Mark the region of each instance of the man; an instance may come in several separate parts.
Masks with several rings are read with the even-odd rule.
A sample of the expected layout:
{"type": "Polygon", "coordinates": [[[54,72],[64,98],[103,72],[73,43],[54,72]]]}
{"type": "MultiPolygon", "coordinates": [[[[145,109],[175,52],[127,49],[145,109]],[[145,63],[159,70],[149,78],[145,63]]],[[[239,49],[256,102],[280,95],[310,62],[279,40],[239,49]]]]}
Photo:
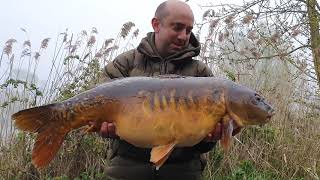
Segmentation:
{"type": "MultiPolygon", "coordinates": [[[[191,59],[200,53],[200,45],[192,32],[194,21],[193,12],[187,4],[181,1],[170,0],[164,2],[159,5],[151,22],[154,32],[148,34],[141,42],[138,47],[122,54],[115,58],[115,60],[107,65],[104,70],[106,80],[120,77],[139,76],[151,76],[167,74],[175,74],[187,76],[213,76],[211,71],[204,63],[191,59]]],[[[112,149],[111,161],[106,171],[108,178],[116,180],[130,180],[128,179],[147,180],[153,179],[162,180],[178,179],[189,180],[193,180],[200,179],[205,165],[204,161],[200,157],[201,154],[209,151],[215,146],[216,142],[221,136],[221,124],[217,126],[214,134],[193,147],[177,148],[173,151],[166,163],[158,170],[149,162],[150,153],[150,149],[144,149],[133,146],[126,142],[115,137],[115,128],[113,124],[107,123],[102,124],[100,132],[103,137],[113,137],[112,149]]]]}

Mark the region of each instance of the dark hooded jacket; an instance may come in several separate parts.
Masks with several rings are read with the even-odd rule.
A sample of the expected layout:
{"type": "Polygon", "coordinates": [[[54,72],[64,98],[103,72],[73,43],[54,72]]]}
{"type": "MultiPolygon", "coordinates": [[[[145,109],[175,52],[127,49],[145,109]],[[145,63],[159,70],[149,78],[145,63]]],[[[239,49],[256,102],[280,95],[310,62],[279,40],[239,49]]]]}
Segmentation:
{"type": "MultiPolygon", "coordinates": [[[[202,62],[192,58],[200,54],[200,44],[192,33],[191,35],[189,45],[181,51],[169,56],[170,57],[163,58],[159,55],[155,47],[154,38],[154,33],[148,33],[147,37],[143,38],[137,49],[133,49],[121,54],[117,57],[104,68],[105,77],[108,79],[112,79],[121,77],[142,76],[152,76],[168,74],[174,74],[186,76],[192,76],[199,77],[212,76],[212,71],[202,62]]],[[[113,155],[119,155],[125,157],[134,158],[139,160],[148,162],[150,155],[150,149],[138,148],[122,140],[114,139],[112,143],[112,147],[113,155]]],[[[173,151],[168,160],[168,162],[183,161],[197,157],[202,153],[207,152],[212,149],[215,144],[214,142],[201,142],[193,147],[177,148],[173,151]]]]}

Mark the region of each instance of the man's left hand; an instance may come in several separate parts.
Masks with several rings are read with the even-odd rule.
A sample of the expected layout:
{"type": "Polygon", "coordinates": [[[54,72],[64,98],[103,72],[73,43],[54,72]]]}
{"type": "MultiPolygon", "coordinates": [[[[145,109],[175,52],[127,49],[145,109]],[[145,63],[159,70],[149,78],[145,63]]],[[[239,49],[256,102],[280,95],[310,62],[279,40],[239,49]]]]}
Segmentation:
{"type": "MultiPolygon", "coordinates": [[[[209,134],[207,136],[203,141],[207,142],[211,142],[220,140],[222,137],[222,135],[223,127],[221,123],[218,123],[212,132],[209,134]]],[[[238,127],[234,129],[233,130],[232,135],[234,136],[240,132],[242,128],[238,127]]]]}

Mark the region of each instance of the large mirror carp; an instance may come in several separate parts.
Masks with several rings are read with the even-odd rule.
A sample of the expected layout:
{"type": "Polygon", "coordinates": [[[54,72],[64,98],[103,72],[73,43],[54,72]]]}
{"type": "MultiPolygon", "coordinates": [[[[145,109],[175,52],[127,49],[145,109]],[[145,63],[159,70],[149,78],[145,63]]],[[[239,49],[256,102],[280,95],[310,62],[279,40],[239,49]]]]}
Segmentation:
{"type": "Polygon", "coordinates": [[[36,141],[32,153],[32,163],[39,168],[45,167],[53,158],[61,146],[66,136],[70,131],[88,125],[93,120],[98,124],[105,122],[115,123],[116,134],[122,139],[136,146],[144,148],[152,148],[150,159],[158,168],[165,162],[174,148],[192,146],[204,139],[214,128],[217,123],[221,122],[223,126],[222,144],[226,149],[230,143],[233,123],[240,127],[250,125],[261,125],[269,122],[271,117],[274,113],[274,109],[267,103],[263,97],[253,90],[225,79],[210,77],[197,77],[164,76],[160,77],[129,77],[104,83],[94,88],[62,102],[26,109],[13,114],[12,118],[17,128],[28,132],[37,133],[36,141]]]}

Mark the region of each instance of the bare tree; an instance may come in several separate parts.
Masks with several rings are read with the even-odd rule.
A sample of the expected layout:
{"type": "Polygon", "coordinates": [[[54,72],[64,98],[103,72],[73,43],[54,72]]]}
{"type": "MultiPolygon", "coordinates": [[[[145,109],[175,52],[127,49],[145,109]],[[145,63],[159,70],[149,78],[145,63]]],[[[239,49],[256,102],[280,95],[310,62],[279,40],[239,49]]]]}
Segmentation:
{"type": "Polygon", "coordinates": [[[319,23],[319,15],[320,7],[316,0],[295,0],[291,1],[287,0],[278,0],[274,1],[268,0],[253,0],[242,5],[226,4],[214,5],[210,4],[202,7],[209,9],[203,14],[203,21],[198,23],[199,33],[208,28],[206,37],[203,46],[204,51],[201,55],[202,59],[209,64],[216,64],[227,59],[232,63],[241,63],[245,62],[250,63],[253,69],[255,62],[265,59],[278,59],[294,67],[298,70],[298,74],[293,75],[293,79],[301,75],[309,81],[316,83],[320,86],[320,46],[319,23]]]}

